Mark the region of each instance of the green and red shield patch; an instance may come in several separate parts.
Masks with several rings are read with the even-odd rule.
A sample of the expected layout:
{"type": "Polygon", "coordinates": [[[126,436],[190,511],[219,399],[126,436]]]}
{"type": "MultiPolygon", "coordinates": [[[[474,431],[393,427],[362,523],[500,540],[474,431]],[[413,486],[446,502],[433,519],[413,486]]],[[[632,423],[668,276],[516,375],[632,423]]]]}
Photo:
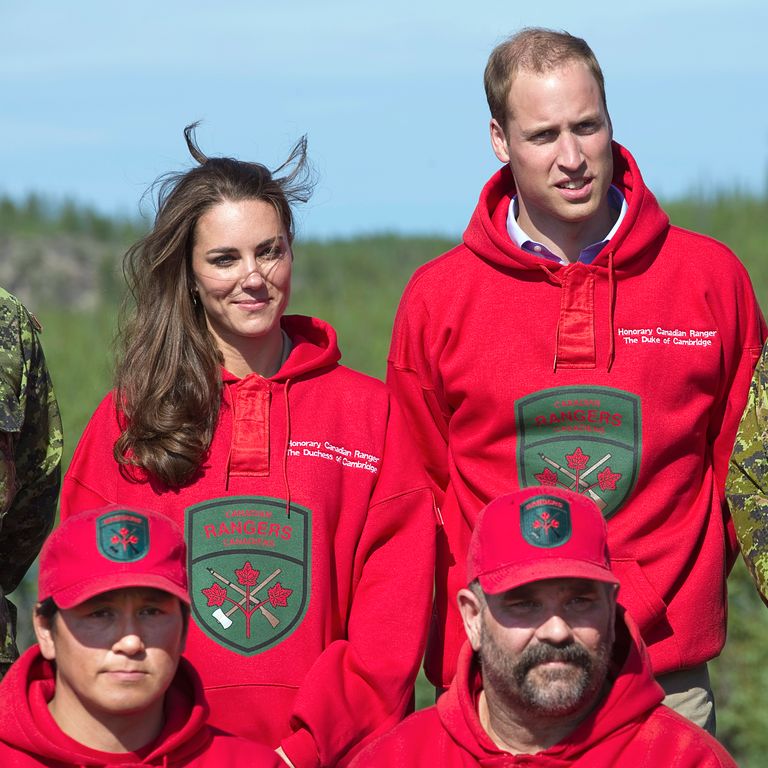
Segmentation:
{"type": "Polygon", "coordinates": [[[215,642],[243,655],[255,655],[275,646],[295,631],[303,619],[309,603],[311,564],[311,511],[291,503],[289,515],[286,500],[248,496],[219,498],[200,503],[186,509],[185,531],[188,549],[188,568],[193,617],[200,628],[215,642]]]}
{"type": "Polygon", "coordinates": [[[115,510],[100,516],[96,521],[97,539],[98,550],[108,559],[117,562],[130,562],[137,561],[144,557],[149,550],[149,527],[147,517],[138,513],[125,510],[115,510]]]}
{"type": "Polygon", "coordinates": [[[563,487],[588,496],[597,504],[606,519],[615,514],[634,488],[639,471],[641,451],[641,400],[634,394],[607,387],[577,386],[543,390],[516,401],[518,478],[521,487],[538,485],[563,487]]]}
{"type": "Polygon", "coordinates": [[[536,496],[525,501],[520,508],[522,537],[531,545],[542,548],[553,548],[565,544],[570,538],[572,530],[570,506],[566,500],[555,497],[543,496],[536,496]]]}

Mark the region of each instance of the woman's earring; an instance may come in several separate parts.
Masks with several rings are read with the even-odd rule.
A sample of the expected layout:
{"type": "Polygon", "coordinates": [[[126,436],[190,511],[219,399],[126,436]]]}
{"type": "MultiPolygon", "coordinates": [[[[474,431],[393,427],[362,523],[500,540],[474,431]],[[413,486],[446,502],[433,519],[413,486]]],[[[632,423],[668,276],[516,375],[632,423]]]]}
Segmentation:
{"type": "Polygon", "coordinates": [[[192,301],[194,307],[197,308],[199,302],[199,298],[198,289],[195,287],[190,288],[190,293],[192,301]]]}

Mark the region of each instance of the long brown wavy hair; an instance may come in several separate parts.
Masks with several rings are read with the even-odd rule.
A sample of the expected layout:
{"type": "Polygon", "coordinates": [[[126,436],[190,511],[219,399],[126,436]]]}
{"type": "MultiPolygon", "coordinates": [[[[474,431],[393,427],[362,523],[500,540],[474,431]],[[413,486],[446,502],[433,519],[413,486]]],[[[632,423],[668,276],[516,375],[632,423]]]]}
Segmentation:
{"type": "Polygon", "coordinates": [[[114,447],[115,460],[126,468],[139,467],[171,488],[181,486],[193,479],[210,445],[217,422],[221,396],[220,366],[224,359],[207,327],[203,307],[194,300],[191,256],[198,219],[212,207],[224,201],[261,200],[274,206],[291,242],[295,233],[291,203],[308,201],[314,183],[306,156],[306,136],[297,141],[285,163],[273,172],[263,165],[224,157],[205,157],[195,141],[196,123],[185,127],[184,134],[189,151],[197,166],[185,172],[172,173],[158,179],[150,190],[157,192],[157,212],[152,230],[124,254],[123,271],[130,293],[122,306],[118,335],[118,352],[115,377],[116,403],[123,430],[114,447]]]}

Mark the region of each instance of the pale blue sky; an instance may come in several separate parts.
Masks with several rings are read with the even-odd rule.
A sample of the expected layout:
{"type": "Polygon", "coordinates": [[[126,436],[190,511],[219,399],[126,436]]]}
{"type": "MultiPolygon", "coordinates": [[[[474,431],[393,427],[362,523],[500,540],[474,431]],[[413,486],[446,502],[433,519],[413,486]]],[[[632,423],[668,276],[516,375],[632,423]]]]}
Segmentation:
{"type": "Polygon", "coordinates": [[[350,0],[215,3],[135,0],[121,5],[87,0],[70,3],[42,0],[23,4],[0,0],[0,191],[18,196],[34,190],[61,200],[65,195],[109,213],[136,214],[141,193],[160,173],[189,166],[181,133],[186,122],[204,120],[197,137],[204,151],[279,164],[298,135],[308,133],[310,155],[320,176],[316,194],[300,214],[299,236],[328,236],[387,231],[457,235],[464,229],[482,184],[498,165],[488,143],[488,113],[482,86],[482,71],[492,46],[523,25],[562,28],[586,38],[602,63],[616,138],[633,152],[650,187],[661,197],[740,188],[762,193],[768,190],[768,66],[765,38],[768,19],[767,0],[664,0],[629,3],[513,2],[450,3],[445,0],[394,0],[376,5],[350,0]]]}

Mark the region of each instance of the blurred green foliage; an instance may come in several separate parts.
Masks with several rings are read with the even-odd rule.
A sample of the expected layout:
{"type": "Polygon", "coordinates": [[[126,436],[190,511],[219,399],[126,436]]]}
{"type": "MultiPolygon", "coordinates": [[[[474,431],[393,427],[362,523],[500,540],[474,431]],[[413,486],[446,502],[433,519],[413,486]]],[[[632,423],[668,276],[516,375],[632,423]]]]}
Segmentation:
{"type": "MultiPolygon", "coordinates": [[[[143,231],[141,222],[113,220],[67,203],[54,208],[33,195],[20,204],[0,197],[0,237],[58,237],[62,234],[103,245],[111,259],[93,261],[101,301],[93,311],[79,312],[51,304],[41,307],[33,305],[44,326],[43,341],[61,407],[65,430],[65,466],[93,409],[110,386],[115,321],[120,292],[120,255],[143,231]]],[[[383,376],[392,321],[402,289],[416,267],[456,244],[447,238],[385,235],[343,240],[296,242],[291,311],[316,315],[330,322],[338,330],[345,363],[378,377],[383,376]]],[[[768,613],[757,595],[741,561],[730,578],[729,640],[721,657],[710,666],[718,703],[718,735],[742,766],[763,766],[768,746],[768,613]]],[[[665,206],[675,224],[710,235],[728,244],[741,258],[749,270],[763,308],[768,307],[768,271],[764,256],[768,245],[768,200],[735,193],[672,202],[665,206]]],[[[34,598],[34,574],[14,596],[28,610],[34,598]]],[[[434,692],[421,676],[416,694],[419,708],[434,702],[434,692]]]]}

